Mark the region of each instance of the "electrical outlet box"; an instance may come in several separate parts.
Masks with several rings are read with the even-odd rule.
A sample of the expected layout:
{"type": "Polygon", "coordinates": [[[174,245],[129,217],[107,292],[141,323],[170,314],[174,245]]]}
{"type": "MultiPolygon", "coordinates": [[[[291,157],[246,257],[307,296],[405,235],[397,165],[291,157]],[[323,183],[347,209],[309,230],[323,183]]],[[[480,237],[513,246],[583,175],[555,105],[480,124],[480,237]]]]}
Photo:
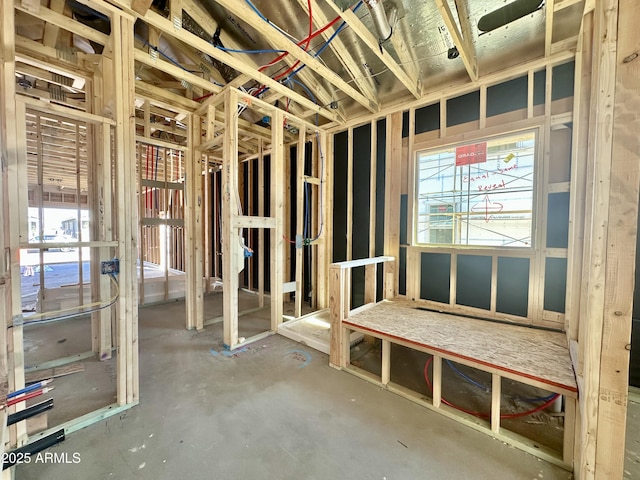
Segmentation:
{"type": "Polygon", "coordinates": [[[111,275],[119,273],[119,259],[115,258],[107,261],[101,261],[101,273],[104,275],[111,275]]]}
{"type": "Polygon", "coordinates": [[[300,249],[303,248],[303,239],[302,235],[296,234],[295,239],[295,247],[296,249],[300,249]]]}

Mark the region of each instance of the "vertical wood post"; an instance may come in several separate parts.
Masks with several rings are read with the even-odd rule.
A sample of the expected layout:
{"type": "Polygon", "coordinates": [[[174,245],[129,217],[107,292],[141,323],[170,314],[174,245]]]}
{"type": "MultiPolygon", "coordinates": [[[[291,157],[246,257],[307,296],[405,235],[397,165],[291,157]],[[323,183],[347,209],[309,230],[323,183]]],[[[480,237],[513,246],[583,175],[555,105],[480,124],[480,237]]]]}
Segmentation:
{"type": "Polygon", "coordinates": [[[587,201],[591,208],[587,209],[583,273],[584,279],[579,332],[579,346],[584,364],[583,388],[580,404],[580,461],[575,463],[579,478],[623,478],[624,450],[628,385],[629,351],[635,270],[635,249],[637,234],[638,196],[640,188],[640,140],[637,133],[640,128],[640,61],[633,59],[640,46],[636,31],[635,19],[640,13],[640,5],[632,0],[603,0],[595,3],[592,88],[587,180],[587,201]]]}
{"type": "Polygon", "coordinates": [[[328,307],[328,271],[330,260],[330,245],[331,237],[328,236],[330,211],[329,210],[331,192],[328,187],[328,162],[333,159],[329,156],[328,147],[328,137],[326,133],[316,133],[316,141],[319,142],[318,152],[320,185],[319,190],[320,200],[317,206],[317,217],[321,227],[321,234],[316,243],[317,247],[317,264],[316,287],[317,291],[316,295],[317,309],[323,309],[328,307]]]}
{"type": "Polygon", "coordinates": [[[338,266],[330,266],[329,278],[330,312],[330,365],[339,369],[346,366],[343,353],[344,351],[343,345],[345,341],[343,337],[344,333],[342,325],[342,321],[345,317],[345,303],[349,301],[344,295],[345,289],[345,271],[338,266]]]}
{"type": "MultiPolygon", "coordinates": [[[[276,332],[283,319],[283,292],[284,241],[283,237],[284,195],[282,188],[277,188],[277,183],[275,188],[271,188],[270,216],[276,218],[276,227],[270,230],[271,263],[270,274],[271,308],[271,330],[276,332]]],[[[271,155],[271,176],[272,182],[282,182],[284,175],[284,131],[283,127],[284,117],[282,110],[276,109],[273,117],[272,128],[271,155]]]]}
{"type": "Polygon", "coordinates": [[[225,126],[223,150],[222,183],[222,251],[223,275],[223,342],[230,349],[238,343],[238,294],[239,282],[237,264],[240,246],[238,236],[237,229],[232,228],[232,219],[238,215],[237,205],[238,175],[238,98],[236,92],[229,89],[225,94],[225,126]]]}
{"type": "Polygon", "coordinates": [[[204,329],[203,280],[202,213],[203,208],[202,155],[198,149],[201,142],[201,117],[192,115],[188,125],[188,150],[186,151],[185,166],[186,179],[185,186],[185,212],[186,254],[186,329],[204,329]]]}
{"type": "MultiPolygon", "coordinates": [[[[301,126],[298,134],[296,168],[296,225],[295,234],[304,236],[304,210],[305,212],[304,198],[305,198],[303,189],[307,187],[304,181],[305,154],[306,150],[306,136],[305,127],[301,126]]],[[[295,311],[294,315],[296,318],[301,316],[304,287],[304,274],[303,270],[304,258],[304,248],[295,248],[295,281],[296,285],[295,296],[295,311]]],[[[291,240],[295,241],[295,237],[291,240]]]]}
{"type": "Polygon", "coordinates": [[[399,223],[401,181],[400,177],[402,158],[402,112],[397,112],[387,116],[386,128],[387,148],[385,167],[385,212],[384,255],[392,256],[396,259],[392,262],[384,262],[385,299],[396,297],[398,290],[398,278],[400,222],[399,223]]]}
{"type": "Polygon", "coordinates": [[[139,389],[138,366],[138,306],[137,257],[138,217],[136,195],[135,126],[134,97],[135,81],[133,51],[133,18],[126,16],[116,16],[111,23],[114,61],[115,107],[116,116],[115,139],[115,159],[118,242],[118,249],[120,260],[120,270],[119,281],[121,294],[118,306],[118,314],[117,397],[119,405],[130,404],[138,401],[139,389]]]}
{"type": "Polygon", "coordinates": [[[499,434],[500,432],[500,427],[501,395],[501,379],[500,375],[494,373],[492,376],[491,406],[491,429],[494,433],[499,434]]]}
{"type": "MultiPolygon", "coordinates": [[[[24,363],[22,325],[16,325],[8,331],[7,326],[13,322],[17,323],[22,313],[21,296],[21,278],[19,253],[21,240],[27,241],[27,232],[20,232],[21,217],[26,217],[26,206],[19,203],[21,179],[27,181],[21,174],[21,170],[26,176],[26,139],[19,138],[20,130],[24,135],[24,104],[16,104],[15,79],[15,17],[13,0],[0,0],[0,166],[2,175],[0,191],[3,201],[3,238],[0,243],[4,247],[0,253],[3,258],[0,262],[0,282],[5,285],[0,290],[3,295],[3,306],[0,310],[0,327],[3,331],[0,335],[0,369],[8,374],[8,386],[10,391],[24,387],[24,363]],[[18,126],[18,122],[23,125],[22,130],[18,126]]],[[[23,421],[10,428],[11,444],[20,446],[26,438],[26,431],[23,421]]],[[[15,410],[23,410],[25,403],[17,404],[15,410]]]]}

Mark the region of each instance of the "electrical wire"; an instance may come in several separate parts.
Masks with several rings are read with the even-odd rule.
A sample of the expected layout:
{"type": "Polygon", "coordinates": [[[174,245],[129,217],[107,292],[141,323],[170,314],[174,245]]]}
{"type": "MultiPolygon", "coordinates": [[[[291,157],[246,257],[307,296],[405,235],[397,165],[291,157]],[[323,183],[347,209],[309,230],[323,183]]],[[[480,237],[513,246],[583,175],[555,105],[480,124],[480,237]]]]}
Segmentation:
{"type": "MultiPolygon", "coordinates": [[[[532,409],[522,412],[507,414],[500,414],[500,419],[509,419],[518,418],[531,415],[545,409],[553,403],[561,395],[557,394],[553,394],[549,399],[542,404],[532,409]]],[[[446,400],[443,396],[440,401],[446,405],[459,411],[481,418],[490,418],[492,414],[483,413],[466,409],[446,400]]],[[[430,357],[425,364],[424,371],[424,378],[430,390],[434,390],[433,389],[428,373],[428,369],[434,357],[430,357]]]]}
{"type": "Polygon", "coordinates": [[[112,274],[108,276],[115,286],[116,290],[115,294],[106,302],[94,302],[89,304],[63,309],[52,312],[47,312],[39,314],[30,315],[23,320],[23,325],[26,325],[38,323],[47,323],[77,316],[83,315],[107,308],[115,304],[119,297],[119,286],[118,282],[112,274]],[[67,312],[74,312],[74,313],[63,315],[56,315],[67,312]],[[46,318],[50,315],[55,315],[54,317],[46,318]],[[78,309],[82,309],[82,311],[77,311],[78,309]],[[91,310],[84,310],[88,308],[91,310]]]}
{"type": "Polygon", "coordinates": [[[325,160],[320,140],[319,132],[316,130],[316,139],[318,147],[320,160],[320,177],[319,200],[319,211],[320,223],[319,230],[316,236],[308,241],[312,243],[321,238],[323,231],[324,224],[323,207],[324,209],[323,202],[324,202],[323,195],[323,191],[325,160]]]}
{"type": "MultiPolygon", "coordinates": [[[[303,88],[310,98],[315,104],[317,104],[317,100],[315,96],[312,92],[304,83],[300,82],[299,81],[292,78],[288,78],[286,82],[290,84],[288,85],[296,84],[303,88]]],[[[319,123],[319,114],[316,113],[315,118],[315,123],[317,127],[319,123]]]]}

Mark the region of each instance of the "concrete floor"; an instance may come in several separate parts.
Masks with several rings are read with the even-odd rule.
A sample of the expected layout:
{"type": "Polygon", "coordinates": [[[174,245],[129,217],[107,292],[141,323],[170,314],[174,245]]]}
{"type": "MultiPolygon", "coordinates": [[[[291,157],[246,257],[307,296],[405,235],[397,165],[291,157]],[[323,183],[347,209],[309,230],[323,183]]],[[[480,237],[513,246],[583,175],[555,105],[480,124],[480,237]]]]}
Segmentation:
{"type": "MultiPolygon", "coordinates": [[[[49,452],[81,455],[79,464],[34,463],[17,467],[18,480],[39,479],[187,479],[240,478],[263,479],[483,479],[568,479],[572,476],[565,471],[345,373],[330,369],[326,356],[280,336],[272,336],[231,355],[222,348],[222,324],[215,324],[200,332],[184,330],[184,304],[180,302],[140,309],[140,341],[141,403],[135,408],[75,433],[49,452]]],[[[105,405],[112,401],[110,369],[91,369],[92,382],[105,392],[105,405]]],[[[65,389],[64,381],[78,383],[82,373],[56,380],[56,391],[65,389]]],[[[247,325],[264,323],[263,319],[246,316],[239,321],[247,325]]],[[[637,453],[637,432],[627,441],[637,453]]],[[[75,399],[77,409],[84,410],[82,392],[75,399]]],[[[639,460],[628,450],[627,459],[639,460]]],[[[638,477],[629,469],[629,479],[638,477]]]]}

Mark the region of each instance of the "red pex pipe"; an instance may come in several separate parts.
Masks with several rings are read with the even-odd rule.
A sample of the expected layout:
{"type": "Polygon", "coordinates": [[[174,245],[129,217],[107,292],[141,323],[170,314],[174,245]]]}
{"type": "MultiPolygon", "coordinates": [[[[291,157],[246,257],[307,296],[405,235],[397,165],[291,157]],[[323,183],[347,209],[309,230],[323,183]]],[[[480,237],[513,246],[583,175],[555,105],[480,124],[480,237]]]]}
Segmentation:
{"type": "MultiPolygon", "coordinates": [[[[558,398],[559,394],[555,394],[552,398],[539,406],[527,411],[510,414],[500,414],[500,419],[509,419],[527,416],[538,412],[548,407],[558,398]]],[[[463,408],[448,401],[443,397],[441,397],[441,402],[455,409],[480,418],[491,418],[490,414],[473,411],[463,408]]],[[[424,378],[430,390],[433,390],[431,382],[428,373],[428,369],[434,357],[430,357],[425,364],[424,371],[424,378]]]]}

